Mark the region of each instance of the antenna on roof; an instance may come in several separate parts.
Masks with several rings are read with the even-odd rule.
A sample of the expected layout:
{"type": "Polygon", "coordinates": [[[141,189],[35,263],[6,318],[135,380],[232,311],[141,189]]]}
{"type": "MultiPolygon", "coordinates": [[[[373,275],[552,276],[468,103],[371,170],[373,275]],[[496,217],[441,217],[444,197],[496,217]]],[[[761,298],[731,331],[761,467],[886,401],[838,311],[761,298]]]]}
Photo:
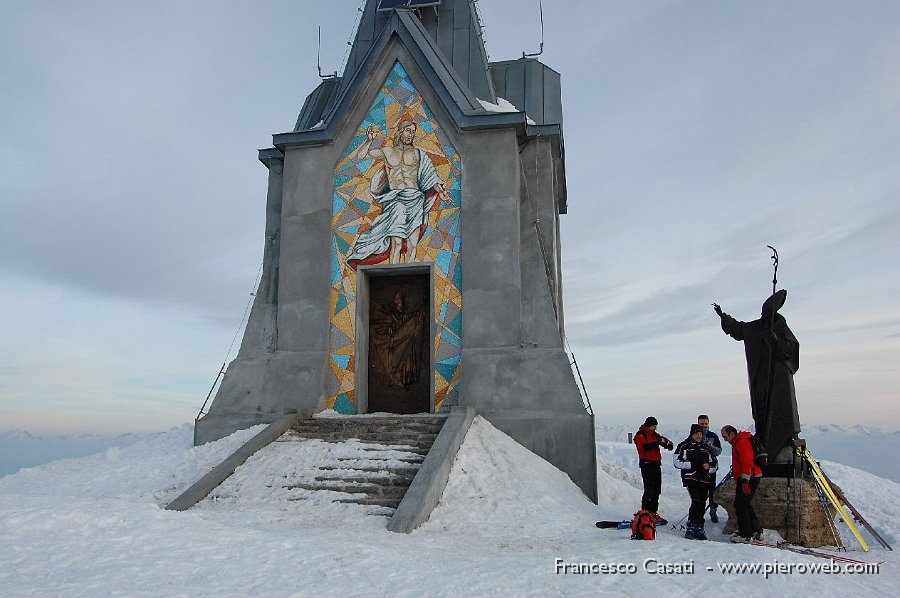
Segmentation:
{"type": "Polygon", "coordinates": [[[544,30],[543,21],[542,2],[543,1],[539,0],[540,20],[540,25],[541,39],[539,49],[537,53],[526,54],[523,50],[522,58],[539,56],[543,53],[544,49],[544,30]]]}
{"type": "Polygon", "coordinates": [[[317,60],[317,66],[318,76],[322,79],[331,79],[337,77],[337,70],[332,74],[323,75],[321,65],[320,59],[321,51],[321,26],[318,26],[318,37],[317,60]]]}

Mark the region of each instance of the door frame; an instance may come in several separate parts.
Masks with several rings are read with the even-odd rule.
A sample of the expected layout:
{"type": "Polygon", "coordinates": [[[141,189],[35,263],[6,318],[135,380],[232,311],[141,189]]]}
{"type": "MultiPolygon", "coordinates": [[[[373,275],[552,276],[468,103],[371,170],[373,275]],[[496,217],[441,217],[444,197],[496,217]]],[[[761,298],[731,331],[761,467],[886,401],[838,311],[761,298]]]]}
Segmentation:
{"type": "Polygon", "coordinates": [[[357,414],[368,413],[368,366],[370,319],[369,291],[371,278],[377,278],[408,275],[428,275],[429,353],[429,402],[428,413],[435,413],[435,348],[436,319],[434,311],[435,265],[431,263],[414,263],[412,264],[392,264],[360,265],[357,270],[357,289],[355,323],[355,353],[356,357],[354,402],[357,414]]]}

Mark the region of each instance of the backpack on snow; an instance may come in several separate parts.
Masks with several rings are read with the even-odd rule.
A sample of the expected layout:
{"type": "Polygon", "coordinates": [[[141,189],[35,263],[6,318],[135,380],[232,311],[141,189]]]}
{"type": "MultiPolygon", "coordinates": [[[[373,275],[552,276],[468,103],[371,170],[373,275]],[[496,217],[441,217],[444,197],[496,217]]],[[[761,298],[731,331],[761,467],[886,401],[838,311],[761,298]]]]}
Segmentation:
{"type": "Polygon", "coordinates": [[[632,534],[631,537],[632,540],[655,540],[656,528],[651,512],[644,509],[642,509],[635,513],[631,525],[632,534]]]}
{"type": "Polygon", "coordinates": [[[761,468],[767,466],[768,460],[768,456],[764,441],[754,434],[750,438],[750,442],[754,455],[754,463],[761,468]]]}

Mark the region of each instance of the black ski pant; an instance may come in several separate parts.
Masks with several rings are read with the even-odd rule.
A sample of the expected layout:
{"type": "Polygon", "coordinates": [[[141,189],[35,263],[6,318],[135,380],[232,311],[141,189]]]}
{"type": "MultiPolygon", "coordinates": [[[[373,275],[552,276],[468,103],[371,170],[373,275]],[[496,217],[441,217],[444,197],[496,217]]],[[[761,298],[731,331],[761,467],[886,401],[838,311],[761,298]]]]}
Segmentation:
{"type": "Polygon", "coordinates": [[[738,532],[740,536],[746,538],[751,537],[754,533],[764,531],[752,505],[752,499],[756,491],[761,479],[760,477],[751,477],[749,481],[750,491],[749,495],[742,492],[742,480],[738,479],[736,485],[734,504],[738,525],[738,532]]]}
{"type": "Polygon", "coordinates": [[[709,492],[708,485],[688,482],[686,486],[691,499],[691,503],[688,514],[688,522],[702,528],[704,524],[704,515],[706,508],[706,502],[709,492]]]}
{"type": "Polygon", "coordinates": [[[644,462],[640,464],[641,473],[643,481],[644,490],[642,498],[641,508],[656,513],[658,510],[658,502],[661,491],[661,462],[644,462]]]}
{"type": "Polygon", "coordinates": [[[716,486],[716,479],[717,478],[713,477],[712,484],[708,491],[708,499],[709,509],[711,513],[715,512],[718,506],[714,498],[714,494],[716,486]]]}

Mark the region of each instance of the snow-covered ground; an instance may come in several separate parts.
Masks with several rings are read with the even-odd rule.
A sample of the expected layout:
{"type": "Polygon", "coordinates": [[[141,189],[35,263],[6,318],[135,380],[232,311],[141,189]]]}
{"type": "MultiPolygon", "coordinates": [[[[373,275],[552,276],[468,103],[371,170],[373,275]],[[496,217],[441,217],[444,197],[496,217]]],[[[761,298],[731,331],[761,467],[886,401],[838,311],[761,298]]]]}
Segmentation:
{"type": "MultiPolygon", "coordinates": [[[[195,449],[189,425],[93,456],[54,462],[0,478],[0,594],[7,596],[356,596],[474,596],[634,595],[695,596],[715,591],[755,597],[790,592],[827,596],[892,595],[900,580],[900,557],[875,545],[865,554],[843,528],[851,556],[873,563],[883,561],[877,574],[798,573],[788,574],[721,573],[719,565],[729,563],[814,567],[829,561],[774,549],[728,543],[719,532],[724,524],[708,525],[712,542],[687,541],[671,528],[661,529],[656,542],[631,542],[627,531],[595,529],[596,519],[628,517],[639,505],[641,492],[633,446],[617,440],[598,440],[599,505],[592,505],[566,476],[477,417],[456,461],[442,501],[425,525],[408,536],[387,532],[383,511],[357,505],[283,499],[277,481],[294,462],[284,451],[287,443],[270,445],[252,457],[216,494],[188,512],[165,512],[162,507],[261,428],[257,427],[195,449]],[[567,563],[593,563],[635,568],[635,573],[601,574],[558,573],[557,558],[567,563]],[[692,564],[693,573],[669,574],[645,572],[645,560],[651,570],[661,564],[692,564]]],[[[900,484],[837,463],[823,462],[824,469],[893,546],[900,544],[900,509],[896,502],[900,484]]],[[[675,522],[687,511],[688,497],[670,468],[665,467],[661,511],[675,522]]],[[[309,441],[297,461],[325,460],[336,447],[309,441]]]]}

